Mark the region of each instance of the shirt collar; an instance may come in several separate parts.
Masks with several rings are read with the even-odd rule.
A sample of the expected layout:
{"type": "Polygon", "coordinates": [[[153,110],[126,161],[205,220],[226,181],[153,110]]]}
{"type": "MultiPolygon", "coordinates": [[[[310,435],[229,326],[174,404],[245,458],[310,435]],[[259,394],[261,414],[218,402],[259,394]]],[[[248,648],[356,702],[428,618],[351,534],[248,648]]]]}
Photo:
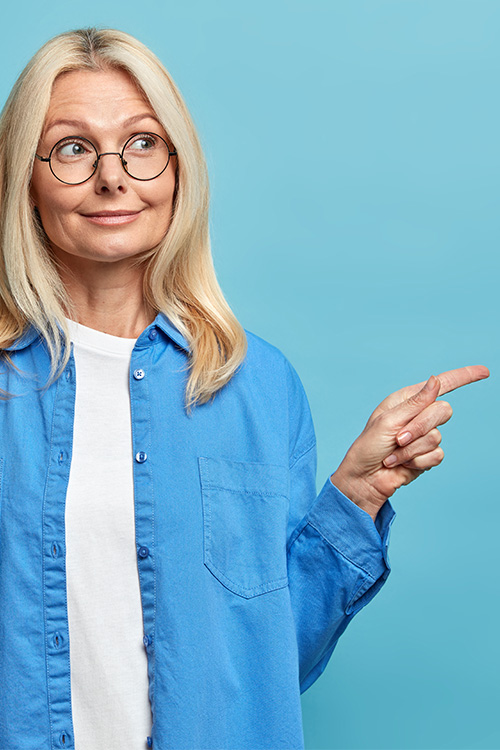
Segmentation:
{"type": "Polygon", "coordinates": [[[190,346],[187,340],[173,324],[169,320],[164,313],[159,312],[153,324],[159,327],[171,340],[188,353],[190,352],[190,346]]]}
{"type": "Polygon", "coordinates": [[[4,348],[5,351],[16,351],[28,347],[38,336],[38,331],[34,325],[30,324],[18,338],[9,346],[4,348]]]}
{"type": "MultiPolygon", "coordinates": [[[[168,319],[164,313],[161,312],[157,314],[154,323],[150,326],[157,326],[176,344],[188,353],[190,352],[190,347],[187,340],[173,324],[168,319]]],[[[3,348],[7,351],[17,351],[26,348],[34,342],[38,338],[39,334],[38,329],[31,323],[25,330],[22,335],[15,340],[10,346],[3,348]]]]}

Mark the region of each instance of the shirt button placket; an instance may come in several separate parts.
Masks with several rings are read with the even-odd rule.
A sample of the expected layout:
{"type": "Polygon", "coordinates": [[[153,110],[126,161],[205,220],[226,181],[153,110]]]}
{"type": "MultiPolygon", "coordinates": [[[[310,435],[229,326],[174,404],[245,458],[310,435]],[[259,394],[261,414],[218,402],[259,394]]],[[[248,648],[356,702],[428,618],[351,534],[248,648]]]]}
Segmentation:
{"type": "MultiPolygon", "coordinates": [[[[134,491],[136,542],[136,551],[139,570],[140,591],[143,613],[144,633],[143,642],[147,655],[149,681],[153,679],[154,662],[149,658],[153,647],[155,627],[155,580],[153,516],[153,485],[151,453],[154,447],[151,443],[151,399],[153,394],[148,391],[151,384],[149,375],[153,362],[153,351],[157,351],[161,340],[154,326],[144,336],[139,338],[137,348],[132,352],[130,388],[132,427],[134,475],[134,491]]],[[[152,742],[147,746],[152,747],[152,742]]]]}
{"type": "Polygon", "coordinates": [[[51,721],[50,748],[74,749],[70,688],[69,633],[67,614],[66,589],[65,509],[71,459],[73,419],[76,393],[76,383],[74,371],[74,357],[72,352],[63,376],[55,387],[55,394],[52,429],[57,438],[51,448],[50,462],[45,491],[45,501],[43,509],[43,533],[46,540],[43,559],[44,613],[46,628],[46,659],[47,681],[51,721]]]}

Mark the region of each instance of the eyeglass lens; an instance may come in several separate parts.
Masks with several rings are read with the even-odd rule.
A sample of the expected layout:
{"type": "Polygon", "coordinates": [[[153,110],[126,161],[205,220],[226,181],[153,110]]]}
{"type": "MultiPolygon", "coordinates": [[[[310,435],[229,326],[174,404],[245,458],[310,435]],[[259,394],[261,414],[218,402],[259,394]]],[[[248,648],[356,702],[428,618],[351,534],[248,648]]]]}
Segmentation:
{"type": "MultiPolygon", "coordinates": [[[[85,181],[91,177],[96,169],[99,158],[96,148],[90,141],[82,137],[71,136],[62,139],[55,144],[50,153],[50,165],[53,173],[60,180],[69,184],[77,184],[85,181]]],[[[168,144],[160,136],[150,133],[142,133],[132,136],[126,143],[122,152],[124,168],[131,177],[142,180],[152,179],[160,175],[167,167],[170,156],[168,144]]]]}

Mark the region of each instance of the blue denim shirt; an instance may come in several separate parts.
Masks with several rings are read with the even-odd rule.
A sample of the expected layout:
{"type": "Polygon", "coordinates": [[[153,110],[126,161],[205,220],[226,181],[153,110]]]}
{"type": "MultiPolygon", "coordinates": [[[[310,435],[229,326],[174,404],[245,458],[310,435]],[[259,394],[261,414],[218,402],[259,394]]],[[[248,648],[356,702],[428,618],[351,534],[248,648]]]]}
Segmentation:
{"type": "MultiPolygon", "coordinates": [[[[131,357],[130,382],[136,541],[153,729],[143,746],[162,750],[301,750],[303,742],[300,696],[322,673],[340,636],[354,615],[378,592],[388,575],[387,542],[394,511],[387,501],[375,521],[327,481],[317,497],[315,437],[307,400],[297,374],[278,349],[247,332],[248,354],[240,369],[210,403],[196,407],[190,417],[183,408],[188,358],[187,342],[161,313],[138,338],[131,357]]],[[[72,750],[75,746],[71,708],[69,643],[65,564],[65,504],[71,459],[76,381],[73,354],[62,376],[47,389],[42,389],[51,367],[45,344],[32,328],[9,349],[17,369],[1,365],[0,388],[18,395],[0,403],[0,750],[72,750]]],[[[102,639],[114,637],[102,622],[102,639]]]]}

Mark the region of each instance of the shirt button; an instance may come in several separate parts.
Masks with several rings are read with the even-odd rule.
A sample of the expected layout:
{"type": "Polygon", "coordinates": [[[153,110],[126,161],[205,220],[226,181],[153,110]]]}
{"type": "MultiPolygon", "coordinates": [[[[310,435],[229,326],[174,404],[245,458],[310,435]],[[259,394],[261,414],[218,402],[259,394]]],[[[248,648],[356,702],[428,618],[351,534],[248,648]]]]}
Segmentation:
{"type": "Polygon", "coordinates": [[[144,635],[143,642],[146,647],[151,644],[152,640],[151,636],[149,635],[144,635]]]}
{"type": "Polygon", "coordinates": [[[147,459],[147,453],[141,451],[137,453],[135,457],[137,462],[140,463],[144,463],[147,459]]]}
{"type": "Polygon", "coordinates": [[[133,377],[137,380],[141,380],[144,378],[145,374],[144,370],[140,369],[136,369],[133,374],[133,377]]]}
{"type": "Polygon", "coordinates": [[[152,739],[149,735],[147,738],[147,745],[148,747],[152,747],[152,739]]]}
{"type": "Polygon", "coordinates": [[[156,328],[152,328],[149,333],[149,339],[152,340],[156,339],[157,335],[157,331],[156,328]]]}
{"type": "Polygon", "coordinates": [[[142,545],[139,549],[138,553],[141,558],[145,558],[148,557],[149,553],[149,549],[147,547],[143,546],[142,545]]]}

